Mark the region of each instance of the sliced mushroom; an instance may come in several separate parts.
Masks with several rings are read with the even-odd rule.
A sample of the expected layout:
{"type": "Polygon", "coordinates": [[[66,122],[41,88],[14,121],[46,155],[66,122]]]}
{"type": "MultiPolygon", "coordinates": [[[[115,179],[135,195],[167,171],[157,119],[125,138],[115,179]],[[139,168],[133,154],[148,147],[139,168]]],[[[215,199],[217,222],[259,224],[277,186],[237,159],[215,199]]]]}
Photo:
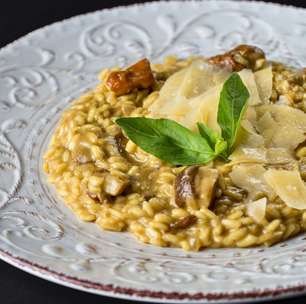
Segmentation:
{"type": "Polygon", "coordinates": [[[192,167],[188,167],[181,172],[176,178],[175,183],[175,202],[178,207],[182,207],[187,199],[191,197],[193,197],[194,189],[194,178],[198,170],[198,166],[190,166],[192,167]]]}
{"type": "Polygon", "coordinates": [[[124,136],[120,135],[118,135],[114,137],[115,145],[116,148],[118,152],[121,156],[125,157],[127,153],[126,152],[125,148],[127,141],[127,140],[124,136]]]}
{"type": "Polygon", "coordinates": [[[154,83],[154,77],[150,67],[150,63],[148,59],[142,59],[136,63],[125,70],[121,71],[117,71],[110,73],[106,81],[107,87],[117,95],[122,95],[130,93],[133,89],[146,89],[152,87],[154,83]]]}
{"type": "Polygon", "coordinates": [[[215,169],[208,168],[204,166],[192,166],[187,168],[177,176],[175,183],[175,202],[177,206],[182,207],[188,199],[195,199],[202,206],[210,207],[212,201],[214,197],[216,183],[218,178],[218,171],[215,169]]]}
{"type": "Polygon", "coordinates": [[[89,149],[80,145],[78,147],[71,152],[72,158],[73,160],[79,164],[84,164],[92,162],[92,159],[91,154],[89,149]]]}
{"type": "Polygon", "coordinates": [[[218,177],[218,171],[215,169],[208,168],[204,167],[199,167],[199,169],[194,181],[194,186],[196,197],[202,206],[210,207],[210,206],[215,194],[215,188],[217,183],[218,177]]]}
{"type": "Polygon", "coordinates": [[[179,219],[173,223],[170,224],[170,227],[172,230],[185,229],[196,223],[197,219],[197,217],[193,215],[189,215],[180,219],[179,219]]]}
{"type": "Polygon", "coordinates": [[[103,198],[101,194],[100,193],[98,194],[88,191],[85,193],[92,199],[97,202],[101,203],[103,202],[103,198]]]}
{"type": "Polygon", "coordinates": [[[254,71],[260,69],[265,63],[265,55],[263,51],[259,48],[254,46],[246,45],[242,44],[231,50],[223,54],[211,57],[208,61],[213,64],[228,67],[235,71],[239,71],[245,68],[250,69],[254,71]]]}
{"type": "Polygon", "coordinates": [[[103,190],[108,194],[112,196],[117,196],[121,194],[127,187],[129,185],[129,181],[127,177],[125,178],[116,176],[109,174],[105,176],[104,188],[103,190]]]}

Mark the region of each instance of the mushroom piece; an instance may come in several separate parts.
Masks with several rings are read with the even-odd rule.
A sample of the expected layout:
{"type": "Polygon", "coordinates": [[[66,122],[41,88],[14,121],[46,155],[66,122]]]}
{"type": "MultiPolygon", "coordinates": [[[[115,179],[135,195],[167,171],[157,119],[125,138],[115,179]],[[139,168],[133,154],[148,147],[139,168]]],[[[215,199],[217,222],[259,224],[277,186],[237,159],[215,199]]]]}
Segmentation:
{"type": "Polygon", "coordinates": [[[192,166],[188,167],[177,176],[175,183],[175,202],[178,207],[182,207],[188,199],[193,199],[197,201],[200,206],[204,206],[209,208],[214,197],[215,192],[215,188],[218,177],[218,171],[215,169],[208,168],[204,166],[192,166]]]}
{"type": "Polygon", "coordinates": [[[124,136],[120,135],[116,135],[114,138],[114,143],[116,148],[118,152],[121,156],[125,157],[127,153],[126,152],[125,148],[127,141],[127,140],[124,136]]]}
{"type": "Polygon", "coordinates": [[[75,148],[75,149],[71,151],[72,158],[76,163],[81,164],[86,164],[92,162],[92,159],[91,154],[89,149],[80,145],[79,146],[75,148]]]}
{"type": "Polygon", "coordinates": [[[90,198],[98,203],[102,203],[106,200],[105,195],[104,195],[101,193],[96,193],[88,191],[86,193],[90,198]]]}
{"type": "Polygon", "coordinates": [[[131,163],[135,163],[136,162],[134,158],[131,155],[131,154],[126,151],[126,147],[128,140],[128,139],[121,134],[122,135],[116,135],[114,138],[113,144],[117,151],[115,151],[119,153],[118,154],[125,158],[127,162],[131,163]]]}
{"type": "Polygon", "coordinates": [[[197,222],[197,217],[193,215],[189,215],[185,217],[179,219],[173,223],[170,224],[170,228],[173,230],[184,229],[189,228],[189,227],[197,222]]]}
{"type": "Polygon", "coordinates": [[[239,71],[245,68],[250,69],[254,71],[260,69],[265,63],[265,55],[263,51],[259,48],[254,46],[246,45],[242,44],[231,50],[223,54],[211,57],[208,60],[209,63],[218,65],[228,67],[235,71],[239,71]]]}
{"type": "Polygon", "coordinates": [[[107,87],[117,95],[122,95],[130,93],[133,89],[147,89],[153,86],[155,80],[151,69],[149,60],[145,58],[139,61],[125,70],[111,72],[106,81],[107,87]]]}
{"type": "Polygon", "coordinates": [[[121,194],[127,187],[129,183],[129,182],[128,178],[121,177],[110,175],[112,174],[107,174],[109,175],[106,175],[104,183],[104,192],[112,196],[117,196],[121,194]]]}

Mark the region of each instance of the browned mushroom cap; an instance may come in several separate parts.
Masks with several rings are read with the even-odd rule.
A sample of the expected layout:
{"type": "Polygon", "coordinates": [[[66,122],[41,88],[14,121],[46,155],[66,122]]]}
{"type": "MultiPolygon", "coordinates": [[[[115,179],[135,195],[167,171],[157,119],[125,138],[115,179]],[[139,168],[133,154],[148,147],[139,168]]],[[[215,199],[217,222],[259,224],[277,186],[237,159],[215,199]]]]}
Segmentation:
{"type": "Polygon", "coordinates": [[[117,95],[122,95],[130,93],[133,89],[146,89],[152,87],[154,83],[154,77],[150,67],[150,63],[148,59],[142,59],[136,63],[125,70],[121,71],[111,72],[106,81],[107,87],[117,95]]]}
{"type": "Polygon", "coordinates": [[[251,69],[253,70],[257,70],[262,67],[265,63],[265,55],[263,51],[259,48],[254,46],[246,45],[242,44],[233,49],[226,53],[209,58],[209,63],[227,67],[230,67],[234,71],[239,71],[245,68],[251,69]]]}
{"type": "Polygon", "coordinates": [[[175,202],[178,207],[182,207],[188,199],[193,199],[198,201],[199,205],[209,207],[214,197],[215,187],[218,177],[218,171],[215,169],[208,168],[204,166],[192,166],[187,168],[178,175],[175,182],[175,202]]]}

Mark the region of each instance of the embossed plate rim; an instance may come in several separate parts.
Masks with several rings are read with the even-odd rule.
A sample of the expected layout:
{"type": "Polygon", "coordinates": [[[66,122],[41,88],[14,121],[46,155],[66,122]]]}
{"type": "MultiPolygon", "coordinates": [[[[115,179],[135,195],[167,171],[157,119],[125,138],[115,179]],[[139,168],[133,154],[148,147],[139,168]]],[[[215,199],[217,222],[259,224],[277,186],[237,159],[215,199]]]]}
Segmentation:
{"type": "Polygon", "coordinates": [[[161,300],[165,303],[226,303],[243,303],[254,303],[261,302],[265,300],[277,300],[289,298],[306,293],[306,283],[299,286],[271,289],[260,289],[250,292],[218,293],[203,293],[199,292],[194,294],[173,292],[172,293],[133,289],[116,286],[94,282],[82,280],[75,277],[71,277],[64,274],[53,271],[48,268],[14,256],[0,249],[0,259],[17,268],[42,279],[64,286],[98,295],[107,296],[113,296],[120,299],[124,299],[156,303],[161,300]]]}
{"type": "MultiPolygon", "coordinates": [[[[20,43],[24,40],[41,31],[46,30],[57,25],[88,16],[92,16],[101,12],[111,12],[118,9],[123,9],[135,7],[143,7],[157,4],[162,3],[162,4],[173,3],[186,3],[209,2],[214,2],[217,0],[157,0],[152,1],[143,3],[137,3],[126,5],[121,5],[110,8],[106,8],[85,13],[69,17],[38,28],[20,37],[5,45],[0,48],[0,54],[4,52],[9,50],[9,48],[15,47],[15,44],[20,43]]],[[[235,2],[246,3],[259,4],[278,7],[288,8],[305,12],[305,9],[303,8],[288,4],[283,4],[266,1],[260,0],[220,0],[223,2],[235,2]]]]}

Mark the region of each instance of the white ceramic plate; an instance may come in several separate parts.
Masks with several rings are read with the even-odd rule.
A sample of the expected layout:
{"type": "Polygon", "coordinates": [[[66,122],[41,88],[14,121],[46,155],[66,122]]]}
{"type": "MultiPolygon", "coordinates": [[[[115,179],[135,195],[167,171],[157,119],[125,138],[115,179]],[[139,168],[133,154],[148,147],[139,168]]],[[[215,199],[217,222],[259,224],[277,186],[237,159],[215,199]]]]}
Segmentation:
{"type": "Polygon", "coordinates": [[[41,169],[42,156],[55,125],[63,109],[69,106],[71,100],[96,83],[96,76],[99,70],[106,66],[125,65],[142,57],[148,57],[153,61],[158,61],[167,54],[178,54],[182,56],[193,54],[212,54],[226,50],[240,43],[250,43],[262,47],[270,58],[287,62],[296,66],[306,66],[306,10],[261,3],[238,1],[180,2],[161,2],[101,11],[77,17],[40,29],[0,50],[0,254],[2,259],[24,270],[46,279],[93,293],[139,300],[174,302],[240,301],[282,297],[306,292],[306,243],[303,235],[270,248],[205,250],[199,253],[186,253],[181,250],[160,248],[138,243],[129,235],[121,233],[102,232],[95,225],[79,222],[57,197],[46,181],[41,169]]]}

